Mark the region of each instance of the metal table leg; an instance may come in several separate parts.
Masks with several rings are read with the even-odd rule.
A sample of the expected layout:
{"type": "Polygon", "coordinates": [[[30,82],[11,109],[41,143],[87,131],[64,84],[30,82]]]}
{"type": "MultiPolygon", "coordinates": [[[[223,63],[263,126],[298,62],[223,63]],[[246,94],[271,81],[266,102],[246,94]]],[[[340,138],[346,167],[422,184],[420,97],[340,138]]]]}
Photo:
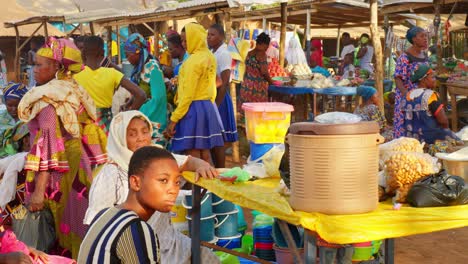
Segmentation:
{"type": "Polygon", "coordinates": [[[191,238],[192,244],[191,242],[192,247],[191,262],[193,264],[201,264],[200,232],[201,220],[201,187],[194,184],[192,186],[192,211],[191,218],[192,216],[191,227],[191,238]]]}
{"type": "Polygon", "coordinates": [[[393,238],[388,238],[390,239],[385,239],[385,248],[384,252],[385,256],[384,255],[385,264],[394,264],[394,252],[395,242],[393,238]]]}
{"type": "Polygon", "coordinates": [[[309,231],[305,230],[304,235],[304,244],[305,242],[304,248],[305,246],[304,262],[307,264],[314,264],[316,263],[317,255],[317,251],[316,236],[309,231]]]}

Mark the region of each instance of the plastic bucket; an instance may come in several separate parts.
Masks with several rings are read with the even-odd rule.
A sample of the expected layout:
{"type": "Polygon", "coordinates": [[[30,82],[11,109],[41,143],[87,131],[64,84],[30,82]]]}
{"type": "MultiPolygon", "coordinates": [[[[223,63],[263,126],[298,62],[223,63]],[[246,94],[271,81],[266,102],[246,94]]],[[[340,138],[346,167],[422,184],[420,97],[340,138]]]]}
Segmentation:
{"type": "MultiPolygon", "coordinates": [[[[294,259],[294,255],[291,252],[289,248],[285,248],[279,247],[275,244],[273,247],[274,251],[275,251],[276,261],[277,263],[286,264],[293,264],[295,263],[294,259]]],[[[302,260],[303,258],[304,260],[304,250],[302,247],[299,251],[302,260]]]]}
{"type": "Polygon", "coordinates": [[[172,223],[176,224],[179,223],[187,223],[186,217],[187,215],[187,209],[183,206],[183,202],[184,198],[188,193],[189,195],[191,191],[184,190],[180,190],[178,195],[175,204],[171,210],[170,214],[172,223]]]}
{"type": "Polygon", "coordinates": [[[225,200],[214,194],[212,194],[212,199],[213,213],[217,214],[221,214],[231,212],[235,210],[236,209],[235,205],[232,202],[228,201],[225,200]]]}
{"type": "Polygon", "coordinates": [[[217,214],[216,216],[217,220],[217,224],[215,226],[215,232],[216,236],[221,237],[229,237],[236,236],[238,233],[238,223],[237,216],[238,212],[237,210],[233,210],[233,211],[222,214],[217,214]]]}
{"type": "MultiPolygon", "coordinates": [[[[201,218],[200,231],[201,229],[200,236],[200,240],[212,243],[217,240],[214,233],[214,228],[217,223],[217,220],[215,215],[211,215],[211,216],[201,218]]],[[[187,216],[187,220],[189,220],[189,233],[192,234],[191,231],[191,217],[187,216]]]]}
{"type": "MultiPolygon", "coordinates": [[[[208,192],[202,197],[201,202],[201,218],[204,218],[209,217],[213,215],[212,204],[212,193],[208,192]]],[[[192,203],[192,196],[191,192],[187,194],[186,194],[184,199],[182,201],[182,206],[188,210],[188,215],[191,215],[192,203]]]]}
{"type": "Polygon", "coordinates": [[[229,237],[218,237],[217,245],[222,247],[230,249],[239,248],[241,247],[241,234],[237,234],[237,235],[229,237]]]}
{"type": "Polygon", "coordinates": [[[370,260],[373,255],[372,253],[373,251],[373,247],[371,246],[369,247],[354,247],[354,253],[352,257],[352,261],[365,261],[370,260]]]}
{"type": "Polygon", "coordinates": [[[238,229],[240,233],[244,232],[247,228],[247,224],[244,216],[244,212],[242,208],[238,205],[235,205],[235,207],[238,211],[238,229]]]}

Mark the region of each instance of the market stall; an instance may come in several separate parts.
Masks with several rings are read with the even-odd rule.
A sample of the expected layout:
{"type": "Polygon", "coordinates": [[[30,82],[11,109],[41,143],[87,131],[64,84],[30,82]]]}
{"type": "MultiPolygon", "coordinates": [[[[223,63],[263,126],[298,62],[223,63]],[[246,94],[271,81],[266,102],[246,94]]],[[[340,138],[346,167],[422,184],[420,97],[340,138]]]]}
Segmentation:
{"type": "MultiPolygon", "coordinates": [[[[191,182],[208,190],[225,199],[247,208],[260,211],[295,225],[301,225],[307,230],[315,232],[328,241],[334,243],[346,244],[374,240],[394,238],[463,227],[468,226],[468,205],[446,207],[424,208],[414,208],[405,205],[396,211],[390,201],[380,203],[378,209],[370,213],[355,215],[328,215],[317,213],[309,213],[294,211],[290,206],[286,198],[279,194],[277,190],[280,178],[273,178],[233,184],[215,180],[207,180],[201,179],[195,183],[193,173],[183,173],[184,178],[191,182]]],[[[316,254],[312,248],[307,250],[304,263],[310,263],[311,257],[316,254]]],[[[309,235],[307,242],[312,243],[314,238],[309,235]]],[[[387,252],[389,258],[393,255],[393,252],[387,252]]],[[[196,213],[196,203],[192,212],[196,213]]],[[[197,241],[196,237],[192,236],[192,240],[197,241]]],[[[194,194],[198,193],[195,187],[194,194]]],[[[201,199],[195,197],[195,201],[201,199]]],[[[192,263],[199,263],[194,260],[192,263]]]]}
{"type": "Polygon", "coordinates": [[[452,108],[452,115],[451,119],[452,123],[452,130],[454,131],[458,131],[458,121],[461,116],[457,108],[457,96],[468,96],[468,82],[466,81],[463,82],[461,81],[457,82],[450,82],[445,84],[447,87],[451,102],[452,108]]]}

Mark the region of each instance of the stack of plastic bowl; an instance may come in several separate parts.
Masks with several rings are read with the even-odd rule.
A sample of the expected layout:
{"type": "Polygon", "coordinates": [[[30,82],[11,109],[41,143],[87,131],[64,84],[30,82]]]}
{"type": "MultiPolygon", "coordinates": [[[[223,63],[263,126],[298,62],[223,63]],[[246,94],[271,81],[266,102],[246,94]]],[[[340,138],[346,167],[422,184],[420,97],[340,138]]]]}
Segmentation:
{"type": "Polygon", "coordinates": [[[255,218],[253,226],[253,231],[254,247],[255,255],[260,258],[269,261],[275,261],[275,252],[273,249],[274,240],[273,242],[272,232],[273,218],[267,215],[263,214],[258,214],[255,218]]]}
{"type": "MultiPolygon", "coordinates": [[[[208,192],[201,198],[201,221],[200,230],[203,230],[200,233],[200,239],[207,242],[211,243],[215,243],[218,239],[215,235],[215,227],[217,223],[216,215],[213,213],[212,206],[212,193],[208,192]]],[[[185,195],[185,199],[182,200],[183,207],[188,210],[188,214],[186,217],[189,223],[189,231],[190,235],[192,234],[191,229],[191,223],[192,201],[192,197],[191,193],[185,195]]]]}
{"type": "Polygon", "coordinates": [[[217,245],[231,249],[240,248],[241,244],[241,239],[242,235],[238,231],[238,211],[233,203],[229,201],[225,200],[214,194],[213,193],[212,199],[213,211],[216,216],[215,234],[218,239],[217,245]]]}

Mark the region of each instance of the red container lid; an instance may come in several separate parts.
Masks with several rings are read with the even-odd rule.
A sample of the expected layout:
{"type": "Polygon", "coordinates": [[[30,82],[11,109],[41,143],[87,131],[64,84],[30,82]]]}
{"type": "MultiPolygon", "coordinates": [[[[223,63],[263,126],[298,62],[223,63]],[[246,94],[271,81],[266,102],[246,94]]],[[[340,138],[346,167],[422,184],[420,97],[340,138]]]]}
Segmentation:
{"type": "Polygon", "coordinates": [[[279,102],[263,102],[261,103],[243,103],[242,105],[242,109],[246,111],[257,112],[293,112],[295,108],[291,105],[279,102]]]}
{"type": "Polygon", "coordinates": [[[254,248],[257,249],[265,250],[269,250],[273,249],[273,245],[272,241],[271,243],[265,243],[257,242],[254,244],[254,248]]]}

